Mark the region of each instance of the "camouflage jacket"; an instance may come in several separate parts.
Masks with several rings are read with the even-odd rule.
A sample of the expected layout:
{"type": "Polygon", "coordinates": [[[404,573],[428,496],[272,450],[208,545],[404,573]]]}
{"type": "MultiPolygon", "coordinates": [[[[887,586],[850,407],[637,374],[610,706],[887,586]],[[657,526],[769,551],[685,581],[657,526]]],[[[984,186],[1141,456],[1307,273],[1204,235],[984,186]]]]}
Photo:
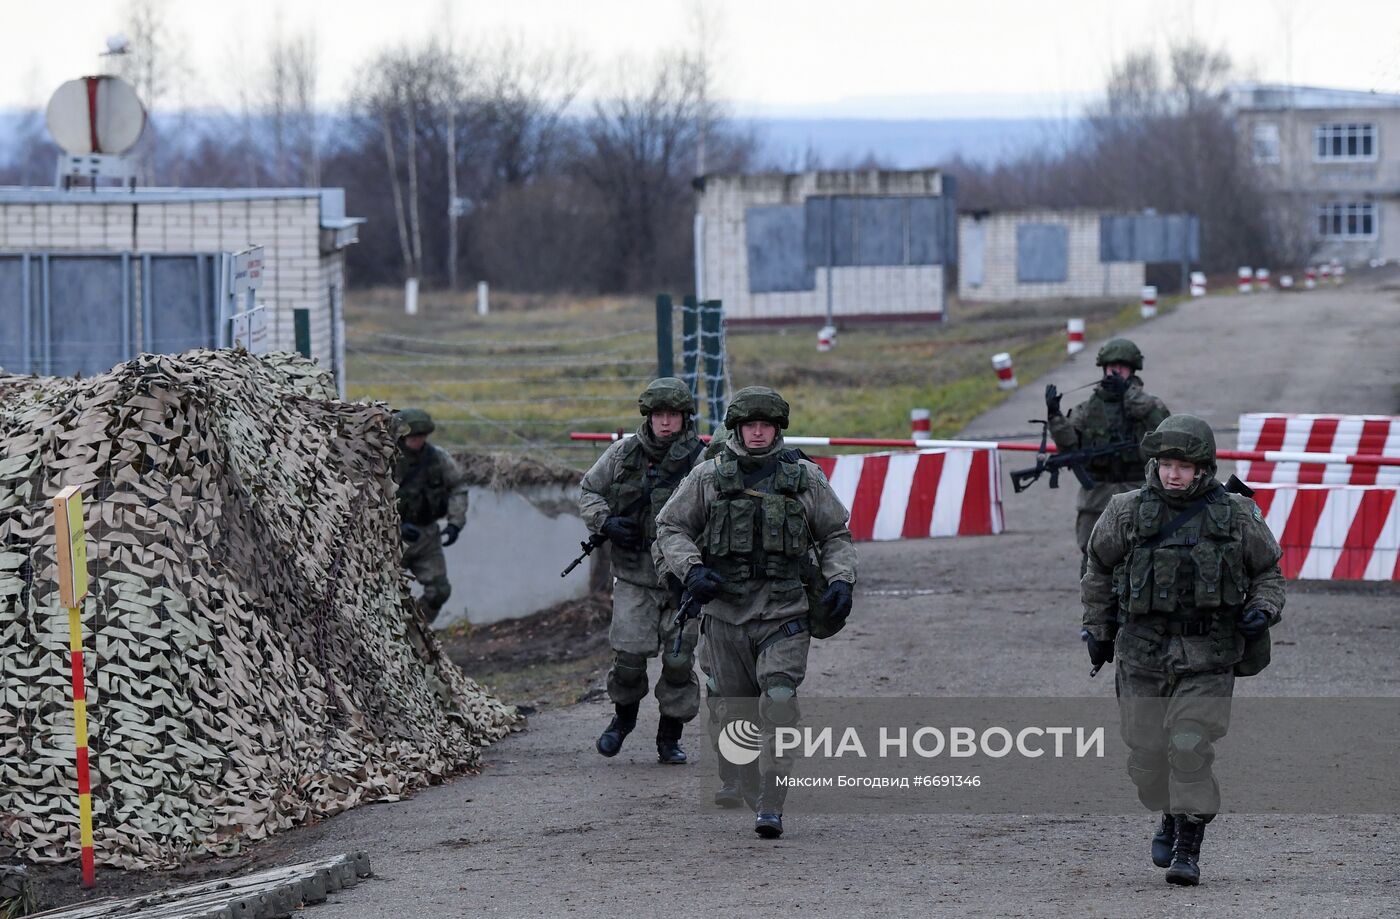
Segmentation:
{"type": "MultiPolygon", "coordinates": [[[[1139,445],[1146,434],[1154,430],[1171,413],[1162,400],[1146,392],[1140,379],[1134,375],[1121,398],[1096,386],[1090,396],[1065,415],[1059,415],[1049,420],[1050,433],[1058,449],[1064,451],[1103,446],[1122,440],[1130,440],[1139,445]]],[[[1101,510],[1115,490],[1102,488],[1104,484],[1125,482],[1142,483],[1146,457],[1138,447],[1115,456],[1103,457],[1086,466],[1089,475],[1101,484],[1093,497],[1081,493],[1079,505],[1081,510],[1101,510]]]]}
{"type": "Polygon", "coordinates": [[[1219,670],[1239,662],[1244,652],[1244,639],[1235,629],[1240,612],[1254,606],[1265,611],[1272,625],[1280,620],[1284,602],[1284,583],[1278,564],[1282,553],[1253,500],[1226,492],[1215,483],[1209,504],[1174,533],[1164,537],[1159,532],[1184,509],[1161,498],[1159,489],[1145,488],[1113,497],[1089,539],[1086,572],[1081,583],[1083,625],[1098,641],[1112,638],[1116,630],[1118,659],[1144,669],[1179,672],[1219,670]],[[1207,628],[1203,634],[1174,634],[1173,626],[1184,622],[1207,628]],[[1158,540],[1155,546],[1142,545],[1151,536],[1158,540]]]}
{"type": "Polygon", "coordinates": [[[427,526],[446,516],[448,523],[460,528],[465,526],[469,498],[467,483],[460,467],[446,451],[430,443],[415,455],[401,449],[395,465],[394,480],[398,488],[398,506],[401,520],[420,526],[427,526]]]}
{"type": "Polygon", "coordinates": [[[678,484],[698,459],[700,442],[692,430],[688,427],[670,443],[658,462],[653,460],[641,442],[643,434],[640,428],[636,436],[614,442],[582,478],[579,503],[580,513],[591,533],[600,532],[607,517],[620,513],[649,487],[648,476],[656,478],[650,500],[635,515],[643,530],[643,547],[636,551],[614,545],[610,548],[614,577],[644,587],[658,587],[659,580],[651,549],[655,539],[657,515],[678,484]],[[676,484],[664,484],[671,478],[676,478],[676,484]]]}
{"type": "Polygon", "coordinates": [[[784,450],[781,437],[764,457],[751,457],[740,444],[727,441],[722,455],[699,464],[684,480],[658,516],[657,544],[667,569],[682,579],[695,565],[706,564],[724,575],[731,591],[705,605],[705,614],[739,625],[752,620],[793,618],[807,612],[808,601],[796,571],[799,556],[804,557],[808,548],[814,549],[824,579],[856,582],[856,551],[847,523],[849,515],[818,466],[802,458],[780,463],[768,478],[743,488],[736,474],[742,461],[764,459],[784,450]],[[768,559],[764,572],[752,569],[752,561],[759,555],[768,559]]]}

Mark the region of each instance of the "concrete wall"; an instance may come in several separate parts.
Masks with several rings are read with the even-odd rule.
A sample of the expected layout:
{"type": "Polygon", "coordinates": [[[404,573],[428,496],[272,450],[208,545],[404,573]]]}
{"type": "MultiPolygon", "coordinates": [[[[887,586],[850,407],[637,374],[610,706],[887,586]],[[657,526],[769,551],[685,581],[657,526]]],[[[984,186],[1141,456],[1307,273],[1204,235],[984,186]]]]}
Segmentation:
{"type": "Polygon", "coordinates": [[[580,552],[580,543],[590,535],[578,513],[578,486],[545,485],[501,490],[474,488],[471,492],[467,524],[458,542],[445,550],[453,593],[434,625],[439,628],[464,619],[476,625],[528,615],[567,600],[580,599],[589,593],[591,564],[601,560],[603,553],[598,552],[565,579],[558,574],[580,552]]]}
{"type": "Polygon", "coordinates": [[[971,301],[1003,301],[1076,297],[1139,297],[1145,279],[1145,265],[1140,262],[1100,262],[1100,213],[1088,211],[1047,211],[998,212],[984,216],[960,215],[958,222],[959,248],[961,259],[958,294],[960,299],[971,301]],[[1068,236],[1066,281],[1057,283],[1020,283],[1017,271],[1017,227],[1023,224],[1064,226],[1068,236]],[[980,271],[974,261],[978,251],[982,253],[980,271]],[[969,237],[981,233],[980,243],[969,237]]]}
{"type": "Polygon", "coordinates": [[[265,247],[264,283],[258,295],[268,304],[275,350],[295,349],[294,308],[310,309],[312,356],[324,367],[333,367],[329,286],[335,284],[344,289],[344,251],[321,252],[321,196],[317,190],[259,190],[257,195],[230,197],[225,190],[212,190],[202,199],[198,190],[117,192],[59,191],[44,189],[0,189],[0,253],[55,252],[211,253],[237,251],[256,244],[265,247]]]}
{"type": "Polygon", "coordinates": [[[944,311],[944,265],[853,266],[815,269],[812,289],[751,293],[748,257],[746,214],[750,208],[778,205],[801,205],[811,196],[942,196],[945,182],[938,171],[928,170],[905,172],[878,171],[708,176],[698,203],[703,251],[701,297],[723,300],[727,320],[824,319],[830,285],[834,317],[855,317],[938,316],[944,311]]]}

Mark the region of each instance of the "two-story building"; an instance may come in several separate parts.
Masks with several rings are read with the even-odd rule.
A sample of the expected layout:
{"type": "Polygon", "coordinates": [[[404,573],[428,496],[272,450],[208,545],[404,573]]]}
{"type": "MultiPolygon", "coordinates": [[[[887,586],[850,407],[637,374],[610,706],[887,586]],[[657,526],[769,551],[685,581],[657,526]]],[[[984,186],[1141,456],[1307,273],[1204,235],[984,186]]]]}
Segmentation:
{"type": "Polygon", "coordinates": [[[1277,197],[1281,212],[1301,239],[1312,243],[1312,259],[1334,259],[1353,264],[1379,259],[1400,259],[1400,94],[1393,94],[1273,84],[1240,84],[1230,88],[1230,103],[1239,131],[1266,188],[1277,197]]]}

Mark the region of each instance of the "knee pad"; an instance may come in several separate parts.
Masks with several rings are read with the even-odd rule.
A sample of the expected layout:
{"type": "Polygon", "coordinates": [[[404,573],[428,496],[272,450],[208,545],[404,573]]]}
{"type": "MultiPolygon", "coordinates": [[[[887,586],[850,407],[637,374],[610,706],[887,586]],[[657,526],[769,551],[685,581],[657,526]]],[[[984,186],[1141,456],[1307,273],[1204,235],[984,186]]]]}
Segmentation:
{"type": "Polygon", "coordinates": [[[795,687],[785,683],[777,683],[764,688],[759,700],[759,716],[768,725],[781,727],[796,725],[799,715],[795,687]]]}
{"type": "Polygon", "coordinates": [[[1195,774],[1209,767],[1213,759],[1213,752],[1205,726],[1195,721],[1183,720],[1175,723],[1171,728],[1168,758],[1173,771],[1187,775],[1195,774]]]}
{"type": "Polygon", "coordinates": [[[618,685],[631,686],[646,682],[647,674],[647,660],[645,656],[631,652],[619,651],[615,653],[613,672],[618,685]]]}
{"type": "Polygon", "coordinates": [[[669,683],[680,685],[689,684],[694,668],[693,655],[684,649],[680,655],[672,655],[668,649],[662,656],[662,679],[669,683]]]}

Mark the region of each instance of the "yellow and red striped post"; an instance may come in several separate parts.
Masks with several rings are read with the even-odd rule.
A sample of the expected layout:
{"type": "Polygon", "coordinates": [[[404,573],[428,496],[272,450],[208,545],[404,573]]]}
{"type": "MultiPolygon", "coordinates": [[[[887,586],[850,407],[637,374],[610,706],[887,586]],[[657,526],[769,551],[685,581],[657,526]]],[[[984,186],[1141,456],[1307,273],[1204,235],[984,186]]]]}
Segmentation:
{"type": "Polygon", "coordinates": [[[83,510],[80,488],[68,485],[53,498],[60,598],[69,615],[77,778],[79,797],[82,887],[95,887],[95,868],[93,844],[92,815],[83,655],[82,649],[81,604],[88,591],[88,581],[83,510]]]}

